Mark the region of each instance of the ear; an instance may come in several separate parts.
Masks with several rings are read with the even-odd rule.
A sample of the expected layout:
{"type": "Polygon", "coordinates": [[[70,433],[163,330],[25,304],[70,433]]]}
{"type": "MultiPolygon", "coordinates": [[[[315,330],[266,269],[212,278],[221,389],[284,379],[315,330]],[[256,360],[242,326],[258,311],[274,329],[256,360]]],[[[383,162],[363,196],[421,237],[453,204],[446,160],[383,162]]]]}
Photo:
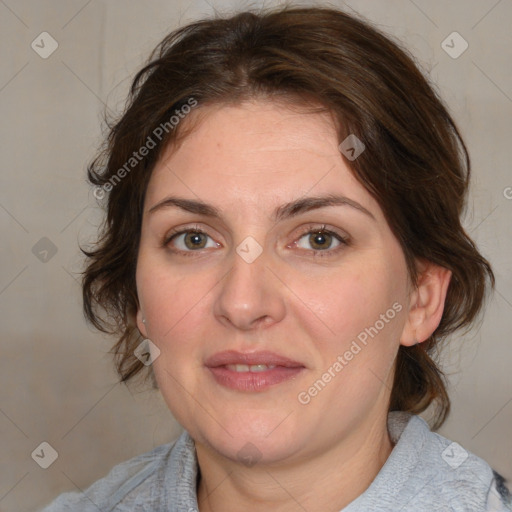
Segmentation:
{"type": "Polygon", "coordinates": [[[430,262],[418,262],[418,279],[417,286],[412,291],[410,297],[408,317],[404,326],[400,340],[400,343],[405,346],[410,346],[424,341],[429,338],[438,326],[441,320],[444,309],[446,296],[452,273],[447,269],[430,262]]]}
{"type": "Polygon", "coordinates": [[[137,311],[136,317],[136,321],[137,327],[138,329],[145,338],[147,338],[147,332],[145,324],[143,321],[144,316],[141,309],[140,310],[140,306],[137,311]]]}

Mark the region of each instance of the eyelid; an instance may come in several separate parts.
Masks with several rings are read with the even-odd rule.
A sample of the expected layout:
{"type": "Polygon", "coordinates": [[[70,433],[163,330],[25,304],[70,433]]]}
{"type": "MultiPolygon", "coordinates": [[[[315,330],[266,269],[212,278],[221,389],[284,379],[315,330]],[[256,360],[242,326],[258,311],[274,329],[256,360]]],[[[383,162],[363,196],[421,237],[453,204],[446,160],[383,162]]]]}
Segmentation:
{"type": "Polygon", "coordinates": [[[172,229],[164,235],[161,245],[162,248],[167,249],[171,252],[180,255],[187,256],[191,256],[203,254],[205,250],[210,250],[213,248],[206,248],[195,250],[184,250],[170,247],[170,243],[176,238],[184,234],[191,233],[197,233],[205,235],[213,241],[218,248],[221,244],[214,240],[212,236],[205,230],[197,225],[192,225],[188,226],[182,226],[172,229]]]}
{"type": "Polygon", "coordinates": [[[165,246],[171,242],[171,240],[180,235],[185,233],[190,232],[200,233],[211,237],[206,231],[197,225],[184,225],[186,226],[181,226],[177,228],[172,229],[165,234],[163,238],[162,245],[165,246]]]}
{"type": "Polygon", "coordinates": [[[334,237],[340,242],[338,246],[332,249],[319,250],[309,249],[299,249],[302,251],[312,254],[313,257],[327,257],[337,255],[339,251],[344,249],[351,244],[351,239],[349,235],[340,231],[336,228],[328,226],[325,224],[321,224],[321,225],[313,223],[302,227],[301,226],[299,235],[294,235],[294,241],[286,247],[294,246],[296,247],[299,240],[305,236],[316,233],[324,233],[334,237]]]}

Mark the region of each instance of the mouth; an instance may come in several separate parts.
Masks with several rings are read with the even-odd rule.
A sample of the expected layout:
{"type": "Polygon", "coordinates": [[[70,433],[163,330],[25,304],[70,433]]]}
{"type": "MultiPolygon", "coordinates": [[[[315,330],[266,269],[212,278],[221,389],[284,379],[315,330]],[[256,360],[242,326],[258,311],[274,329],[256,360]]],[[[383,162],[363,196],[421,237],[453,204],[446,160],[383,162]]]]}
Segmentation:
{"type": "Polygon", "coordinates": [[[205,364],[216,383],[233,390],[249,392],[258,392],[289,380],[295,377],[306,369],[303,364],[275,353],[268,352],[243,353],[235,351],[223,351],[207,359],[205,364]]]}

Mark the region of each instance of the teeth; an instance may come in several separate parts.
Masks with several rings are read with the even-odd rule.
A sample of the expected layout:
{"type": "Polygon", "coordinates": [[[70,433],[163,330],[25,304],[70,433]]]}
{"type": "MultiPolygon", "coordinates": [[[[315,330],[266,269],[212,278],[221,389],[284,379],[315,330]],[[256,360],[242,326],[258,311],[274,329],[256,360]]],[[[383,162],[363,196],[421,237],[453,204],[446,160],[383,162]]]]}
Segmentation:
{"type": "Polygon", "coordinates": [[[269,369],[275,368],[275,365],[267,365],[261,364],[259,365],[252,365],[249,367],[249,371],[254,372],[258,372],[265,371],[269,369]]]}
{"type": "Polygon", "coordinates": [[[259,364],[255,365],[237,364],[232,364],[230,365],[226,365],[226,368],[232,371],[241,372],[261,372],[265,371],[269,369],[275,368],[276,365],[271,365],[259,364]]]}

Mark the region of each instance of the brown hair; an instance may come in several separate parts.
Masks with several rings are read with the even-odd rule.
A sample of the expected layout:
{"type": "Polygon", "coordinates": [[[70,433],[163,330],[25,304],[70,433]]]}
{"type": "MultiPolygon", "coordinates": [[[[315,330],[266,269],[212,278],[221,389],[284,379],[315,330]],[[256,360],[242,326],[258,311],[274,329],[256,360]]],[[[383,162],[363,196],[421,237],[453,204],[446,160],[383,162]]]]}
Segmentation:
{"type": "Polygon", "coordinates": [[[200,20],[174,31],[157,46],[145,67],[134,78],[124,114],[110,128],[102,150],[88,168],[89,182],[107,192],[106,215],[100,236],[92,250],[82,250],[89,259],[83,277],[84,313],[96,328],[118,336],[113,350],[119,375],[126,382],[145,367],[133,354],[142,339],[134,321],[138,305],[135,276],[145,193],[151,173],[164,147],[186,135],[182,123],[170,127],[169,119],[193,98],[199,105],[233,103],[257,97],[265,97],[298,105],[319,105],[335,117],[341,142],[351,133],[363,141],[367,149],[355,160],[347,162],[358,180],[378,202],[403,249],[412,281],[417,282],[415,259],[428,260],[453,272],[440,325],[429,339],[417,346],[399,348],[389,409],[421,413],[432,403],[437,405],[434,428],[441,426],[451,408],[444,377],[433,358],[442,341],[457,328],[469,327],[481,309],[489,282],[494,287],[494,277],[490,265],[480,254],[459,221],[465,205],[470,170],[469,154],[448,111],[407,52],[367,23],[336,9],[318,8],[283,8],[239,13],[231,17],[200,20]],[[144,157],[130,158],[151,139],[154,146],[144,157]]]}

